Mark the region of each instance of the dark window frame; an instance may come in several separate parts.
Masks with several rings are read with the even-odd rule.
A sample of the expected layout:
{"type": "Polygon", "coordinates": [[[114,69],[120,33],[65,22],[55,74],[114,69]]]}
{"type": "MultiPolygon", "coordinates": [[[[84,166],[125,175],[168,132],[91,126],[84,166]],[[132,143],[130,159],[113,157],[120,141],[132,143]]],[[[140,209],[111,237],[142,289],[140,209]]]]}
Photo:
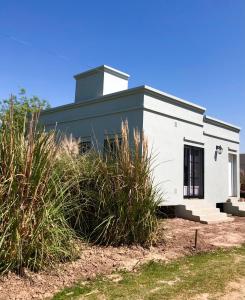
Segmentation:
{"type": "Polygon", "coordinates": [[[119,135],[115,134],[114,136],[112,135],[106,136],[104,139],[104,145],[103,152],[104,156],[116,156],[116,136],[117,136],[119,143],[119,148],[121,145],[122,141],[122,137],[119,135]]]}
{"type": "Polygon", "coordinates": [[[188,145],[184,145],[184,161],[183,166],[184,168],[183,173],[184,177],[183,184],[183,190],[184,198],[195,198],[204,199],[205,192],[204,187],[205,187],[204,182],[205,173],[204,172],[204,161],[205,155],[204,148],[193,146],[188,145]],[[197,185],[195,183],[196,180],[200,181],[199,182],[199,189],[197,194],[195,189],[197,185]],[[199,161],[195,159],[198,153],[199,157],[199,161]],[[187,190],[185,194],[185,191],[185,187],[187,187],[187,190]]]}
{"type": "Polygon", "coordinates": [[[91,139],[84,139],[82,138],[79,143],[79,153],[81,154],[85,154],[91,150],[92,146],[92,144],[91,139]]]}

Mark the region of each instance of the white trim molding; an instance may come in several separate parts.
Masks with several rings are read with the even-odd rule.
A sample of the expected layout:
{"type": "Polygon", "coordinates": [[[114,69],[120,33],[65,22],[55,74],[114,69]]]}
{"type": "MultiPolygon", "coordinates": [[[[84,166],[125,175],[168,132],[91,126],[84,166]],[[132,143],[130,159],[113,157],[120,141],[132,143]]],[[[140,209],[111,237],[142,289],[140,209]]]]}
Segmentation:
{"type": "Polygon", "coordinates": [[[241,128],[234,125],[220,120],[215,118],[210,117],[206,115],[204,115],[204,122],[208,123],[209,124],[213,125],[230,130],[237,132],[240,132],[241,128]]]}

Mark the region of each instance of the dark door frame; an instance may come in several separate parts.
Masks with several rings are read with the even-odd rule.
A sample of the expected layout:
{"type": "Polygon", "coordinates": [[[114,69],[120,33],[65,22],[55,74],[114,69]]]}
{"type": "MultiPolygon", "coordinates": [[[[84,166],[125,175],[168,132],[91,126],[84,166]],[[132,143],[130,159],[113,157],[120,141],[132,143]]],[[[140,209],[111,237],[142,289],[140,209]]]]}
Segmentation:
{"type": "Polygon", "coordinates": [[[183,186],[184,192],[184,198],[196,198],[203,199],[204,197],[204,149],[202,148],[188,145],[184,145],[184,180],[184,188],[183,186]],[[200,155],[199,156],[199,161],[196,161],[196,154],[200,155]],[[198,192],[197,193],[194,187],[199,186],[198,192]],[[198,185],[194,182],[198,180],[198,185]],[[187,187],[187,189],[185,192],[185,187],[187,187]]]}

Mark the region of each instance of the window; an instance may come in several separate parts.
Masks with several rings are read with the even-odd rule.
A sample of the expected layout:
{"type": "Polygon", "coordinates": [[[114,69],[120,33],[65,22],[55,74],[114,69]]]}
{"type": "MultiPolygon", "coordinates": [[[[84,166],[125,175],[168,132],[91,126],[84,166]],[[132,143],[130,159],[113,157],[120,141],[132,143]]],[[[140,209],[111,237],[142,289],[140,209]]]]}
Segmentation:
{"type": "MultiPolygon", "coordinates": [[[[107,137],[104,141],[104,155],[109,155],[107,154],[114,156],[116,155],[117,151],[117,146],[118,148],[117,142],[115,137],[111,138],[107,137]]],[[[119,136],[118,138],[118,141],[119,147],[121,146],[122,140],[119,136]]]]}
{"type": "Polygon", "coordinates": [[[80,154],[84,154],[88,152],[90,149],[91,151],[91,141],[89,140],[81,140],[81,142],[79,144],[79,150],[80,154]]]}

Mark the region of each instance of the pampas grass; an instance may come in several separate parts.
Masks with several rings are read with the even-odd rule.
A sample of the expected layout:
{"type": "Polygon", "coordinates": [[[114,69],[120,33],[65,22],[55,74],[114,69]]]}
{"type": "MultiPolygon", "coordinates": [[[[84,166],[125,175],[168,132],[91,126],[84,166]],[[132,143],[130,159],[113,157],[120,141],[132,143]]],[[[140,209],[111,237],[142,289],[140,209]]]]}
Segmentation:
{"type": "Polygon", "coordinates": [[[21,124],[17,124],[14,107],[13,104],[3,117],[1,121],[0,138],[1,143],[0,148],[0,271],[4,272],[12,270],[22,273],[25,267],[35,271],[47,265],[51,265],[58,261],[63,261],[73,256],[74,252],[74,242],[73,244],[74,233],[68,224],[64,214],[68,200],[69,193],[67,193],[71,186],[71,182],[62,180],[62,173],[57,171],[57,154],[59,149],[57,145],[54,131],[46,132],[37,128],[38,124],[38,113],[33,113],[28,121],[24,118],[20,120],[21,124]]]}
{"type": "Polygon", "coordinates": [[[105,155],[93,153],[87,154],[86,165],[82,162],[83,168],[80,169],[80,188],[81,192],[80,205],[76,206],[79,213],[74,214],[80,217],[80,222],[76,222],[77,225],[76,230],[92,242],[107,245],[134,244],[139,244],[143,245],[150,244],[154,236],[157,225],[156,211],[160,200],[160,196],[153,183],[152,170],[152,157],[148,150],[148,142],[144,135],[137,130],[134,130],[132,143],[130,145],[130,135],[127,123],[123,123],[121,130],[122,136],[115,135],[115,144],[111,152],[109,146],[105,155]],[[79,207],[84,207],[80,211],[79,207]]]}
{"type": "Polygon", "coordinates": [[[115,135],[113,148],[108,147],[107,152],[103,153],[93,150],[79,156],[79,141],[70,136],[60,139],[55,131],[46,132],[38,126],[38,113],[34,113],[21,119],[15,116],[16,112],[12,103],[9,110],[1,117],[0,144],[0,272],[6,272],[12,270],[22,274],[25,268],[35,271],[62,261],[70,259],[76,255],[75,241],[78,236],[94,243],[106,245],[136,244],[149,245],[153,239],[157,224],[156,211],[160,197],[158,192],[153,183],[152,170],[152,157],[148,150],[148,144],[144,134],[134,129],[131,143],[128,123],[122,123],[121,136],[115,135]]]}

